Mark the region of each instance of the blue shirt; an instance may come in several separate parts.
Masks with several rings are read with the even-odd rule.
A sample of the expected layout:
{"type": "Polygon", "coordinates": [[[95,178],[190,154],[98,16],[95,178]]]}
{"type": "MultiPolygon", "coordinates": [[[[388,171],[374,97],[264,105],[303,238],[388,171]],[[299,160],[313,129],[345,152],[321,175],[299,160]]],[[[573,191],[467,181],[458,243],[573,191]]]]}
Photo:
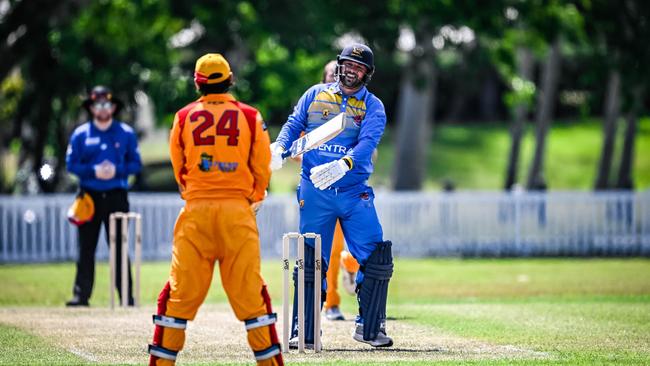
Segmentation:
{"type": "Polygon", "coordinates": [[[96,128],[92,121],[86,122],[75,129],[71,136],[66,155],[67,170],[78,177],[82,188],[97,191],[105,191],[115,189],[128,189],[128,176],[140,172],[142,165],[137,142],[137,138],[132,128],[126,124],[117,120],[113,120],[112,124],[105,132],[96,128]],[[94,166],[107,160],[115,165],[116,169],[115,176],[109,180],[96,179],[94,166]]]}
{"type": "Polygon", "coordinates": [[[365,86],[352,95],[344,95],[336,83],[314,85],[303,94],[282,129],[276,140],[286,151],[304,130],[307,133],[333,118],[341,112],[346,112],[345,130],[333,139],[317,148],[303,155],[301,177],[308,180],[311,168],[347,156],[351,158],[353,162],[352,169],[340,180],[335,183],[332,188],[347,187],[366,182],[373,170],[372,155],[382,136],[386,125],[386,116],[383,104],[376,96],[369,92],[365,86]]]}

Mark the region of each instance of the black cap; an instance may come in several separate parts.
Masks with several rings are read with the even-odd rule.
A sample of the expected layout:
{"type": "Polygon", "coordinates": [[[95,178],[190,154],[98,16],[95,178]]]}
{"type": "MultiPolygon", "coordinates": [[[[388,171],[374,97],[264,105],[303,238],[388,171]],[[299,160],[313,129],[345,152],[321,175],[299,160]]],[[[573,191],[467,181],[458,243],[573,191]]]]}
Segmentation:
{"type": "Polygon", "coordinates": [[[116,114],[120,111],[124,104],[119,99],[114,97],[112,91],[108,87],[101,85],[96,85],[91,91],[86,99],[82,102],[82,106],[90,113],[90,106],[97,101],[102,100],[106,100],[111,102],[115,105],[116,109],[114,114],[116,114]]]}
{"type": "Polygon", "coordinates": [[[374,56],[372,51],[367,45],[356,43],[349,46],[345,47],[337,57],[337,62],[340,64],[343,60],[347,60],[359,63],[367,67],[368,69],[368,73],[371,74],[374,72],[374,56]]]}

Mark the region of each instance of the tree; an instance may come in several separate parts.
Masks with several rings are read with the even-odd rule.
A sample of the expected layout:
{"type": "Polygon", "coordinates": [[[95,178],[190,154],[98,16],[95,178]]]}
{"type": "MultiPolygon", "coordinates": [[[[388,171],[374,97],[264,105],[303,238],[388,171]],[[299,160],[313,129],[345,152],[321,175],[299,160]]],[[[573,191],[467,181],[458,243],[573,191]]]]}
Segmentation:
{"type": "MultiPolygon", "coordinates": [[[[168,45],[169,38],[183,25],[167,16],[167,2],[135,3],[120,1],[90,3],[70,0],[53,2],[35,1],[10,3],[10,8],[0,24],[0,39],[8,39],[0,65],[0,81],[4,83],[11,69],[15,71],[24,84],[17,106],[7,118],[13,126],[10,134],[2,133],[2,140],[20,139],[19,166],[23,176],[37,175],[47,157],[57,169],[51,181],[39,180],[41,191],[54,191],[65,167],[63,163],[68,134],[80,115],[80,95],[85,95],[94,84],[109,84],[130,108],[133,103],[131,97],[137,89],[164,89],[176,57],[168,45]]],[[[166,97],[157,98],[157,104],[166,107],[166,97]]],[[[175,95],[166,88],[168,97],[175,95]]]]}
{"type": "Polygon", "coordinates": [[[548,51],[547,59],[542,74],[541,87],[538,96],[537,112],[536,117],[535,150],[532,164],[530,166],[526,187],[530,190],[545,190],[547,185],[543,174],[544,160],[546,144],[546,137],[550,124],[555,105],[560,64],[560,41],[557,37],[553,42],[548,51]]]}
{"type": "Polygon", "coordinates": [[[444,47],[444,35],[438,34],[443,26],[460,28],[468,20],[466,4],[453,4],[443,1],[421,1],[401,4],[394,12],[398,19],[404,21],[409,31],[413,34],[411,47],[401,49],[406,55],[402,68],[397,111],[397,131],[393,172],[393,185],[396,190],[413,190],[420,189],[426,174],[426,160],[431,140],[431,133],[435,112],[436,99],[437,51],[434,47],[434,40],[438,44],[440,49],[444,47]]]}
{"type": "Polygon", "coordinates": [[[647,92],[647,86],[650,82],[650,51],[644,42],[638,41],[650,38],[650,6],[647,2],[630,0],[615,3],[602,0],[591,2],[584,1],[580,3],[581,9],[586,16],[588,30],[602,39],[612,61],[611,68],[613,72],[620,73],[621,109],[625,122],[624,138],[619,169],[614,187],[620,189],[630,189],[634,188],[633,179],[633,161],[637,119],[639,114],[646,111],[643,104],[644,97],[647,92]]]}
{"type": "Polygon", "coordinates": [[[620,112],[620,73],[615,69],[610,71],[607,87],[604,116],[603,121],[603,144],[601,152],[601,156],[599,161],[597,178],[594,187],[597,190],[609,189],[609,179],[615,145],[615,140],[617,128],[617,124],[620,112]]]}
{"type": "Polygon", "coordinates": [[[529,108],[535,91],[535,85],[529,80],[532,80],[534,61],[532,53],[528,47],[524,46],[520,46],[517,50],[517,72],[518,76],[513,78],[511,83],[513,91],[510,95],[510,99],[508,104],[513,111],[513,119],[511,129],[511,145],[508,158],[505,185],[505,190],[511,190],[517,182],[521,143],[525,130],[529,108]]]}
{"type": "Polygon", "coordinates": [[[397,122],[396,149],[393,174],[393,182],[395,190],[409,190],[420,189],[426,174],[426,155],[428,151],[435,103],[436,75],[436,68],[434,62],[434,51],[431,42],[426,42],[433,37],[430,33],[424,33],[418,43],[424,45],[418,53],[412,54],[404,69],[400,86],[400,92],[397,109],[397,122]]]}

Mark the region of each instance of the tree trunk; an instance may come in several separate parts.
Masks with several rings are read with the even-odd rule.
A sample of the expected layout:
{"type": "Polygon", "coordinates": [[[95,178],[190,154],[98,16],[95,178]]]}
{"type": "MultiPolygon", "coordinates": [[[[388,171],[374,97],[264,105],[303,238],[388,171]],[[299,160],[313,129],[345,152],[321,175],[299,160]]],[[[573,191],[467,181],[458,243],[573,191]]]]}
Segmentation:
{"type": "Polygon", "coordinates": [[[422,57],[416,58],[413,63],[404,69],[400,88],[400,95],[398,105],[396,147],[393,179],[395,190],[420,190],[426,174],[426,158],[430,144],[431,127],[435,102],[436,71],[432,52],[429,56],[426,52],[422,57]]]}
{"type": "Polygon", "coordinates": [[[4,162],[5,157],[5,153],[2,141],[0,141],[0,194],[5,193],[5,187],[9,184],[6,184],[5,179],[5,172],[6,168],[4,162]]]}
{"type": "MultiPolygon", "coordinates": [[[[514,119],[511,128],[511,146],[509,154],[505,185],[505,190],[511,190],[517,181],[521,142],[524,132],[527,119],[528,110],[528,106],[522,104],[517,106],[514,111],[514,119]]],[[[517,50],[517,70],[519,77],[525,80],[532,80],[533,68],[533,55],[530,49],[522,47],[517,50]]]]}
{"type": "Polygon", "coordinates": [[[50,70],[56,70],[58,64],[56,60],[52,57],[52,53],[45,33],[34,46],[40,51],[35,54],[42,63],[32,62],[29,69],[37,85],[39,85],[39,91],[31,118],[33,118],[32,126],[34,127],[33,145],[29,152],[33,158],[33,162],[32,171],[37,178],[41,191],[49,192],[53,189],[40,179],[40,169],[43,162],[44,155],[48,140],[53,115],[52,98],[51,96],[56,94],[56,77],[52,74],[50,70]],[[42,69],[42,64],[48,65],[49,69],[42,69]]]}
{"type": "Polygon", "coordinates": [[[480,119],[487,121],[494,121],[498,119],[499,96],[499,90],[498,77],[493,69],[489,68],[485,79],[482,84],[480,95],[480,119]]]}
{"type": "Polygon", "coordinates": [[[596,181],[594,186],[595,190],[604,190],[609,188],[609,179],[615,142],[617,127],[617,122],[620,112],[620,74],[618,70],[610,70],[605,106],[603,125],[603,143],[596,181]]]}
{"type": "Polygon", "coordinates": [[[549,128],[554,110],[560,66],[560,39],[556,38],[549,49],[547,61],[544,66],[541,83],[541,87],[538,97],[538,103],[536,119],[536,143],[533,161],[530,167],[527,184],[527,189],[532,190],[545,190],[547,186],[543,173],[544,167],[545,143],[547,132],[549,128]]]}
{"type": "Polygon", "coordinates": [[[642,92],[641,87],[636,87],[633,93],[633,104],[630,111],[626,116],[626,126],[623,149],[619,169],[618,180],[616,188],[630,190],[634,188],[632,174],[634,151],[638,114],[642,100],[642,92]]]}

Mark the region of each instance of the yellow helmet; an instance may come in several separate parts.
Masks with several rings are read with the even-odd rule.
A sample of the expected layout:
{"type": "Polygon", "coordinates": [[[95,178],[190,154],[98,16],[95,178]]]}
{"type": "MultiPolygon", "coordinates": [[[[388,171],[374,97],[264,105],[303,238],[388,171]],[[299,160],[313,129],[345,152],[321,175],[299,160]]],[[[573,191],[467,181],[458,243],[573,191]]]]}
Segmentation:
{"type": "Polygon", "coordinates": [[[95,211],[94,203],[92,197],[88,194],[84,192],[80,192],[68,210],[67,215],[69,221],[73,224],[78,226],[83,224],[89,221],[93,218],[95,211]]]}

